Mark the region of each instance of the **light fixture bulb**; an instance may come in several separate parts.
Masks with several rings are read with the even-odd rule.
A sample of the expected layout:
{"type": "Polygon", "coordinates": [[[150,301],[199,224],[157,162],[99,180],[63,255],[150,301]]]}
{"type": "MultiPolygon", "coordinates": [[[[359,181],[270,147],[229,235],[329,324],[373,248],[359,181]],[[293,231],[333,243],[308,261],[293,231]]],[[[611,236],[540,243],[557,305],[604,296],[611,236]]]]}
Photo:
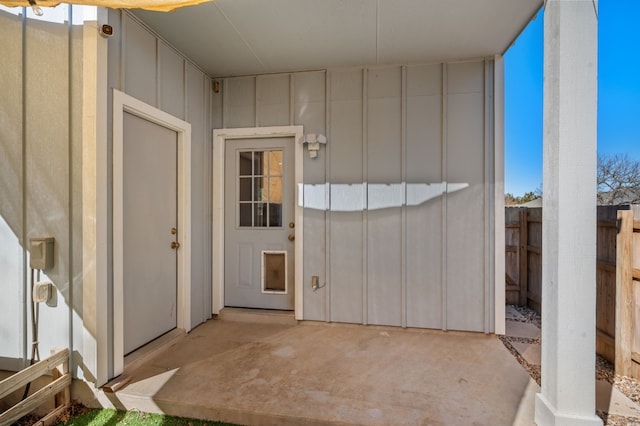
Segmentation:
{"type": "Polygon", "coordinates": [[[28,0],[30,6],[31,6],[33,13],[37,16],[43,16],[44,12],[43,11],[37,4],[35,0],[28,0]]]}

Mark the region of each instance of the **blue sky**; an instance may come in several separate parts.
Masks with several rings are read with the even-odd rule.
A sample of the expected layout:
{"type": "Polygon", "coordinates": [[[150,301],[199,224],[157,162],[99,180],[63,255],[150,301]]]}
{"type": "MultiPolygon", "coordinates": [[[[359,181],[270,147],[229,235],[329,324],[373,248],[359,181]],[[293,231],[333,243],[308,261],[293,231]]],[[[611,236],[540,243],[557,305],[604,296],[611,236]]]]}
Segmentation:
{"type": "MultiPolygon", "coordinates": [[[[599,5],[598,136],[598,152],[604,154],[627,154],[633,159],[640,161],[640,30],[638,26],[640,19],[640,0],[601,0],[599,5]]],[[[534,191],[542,186],[542,112],[543,62],[543,15],[542,10],[505,54],[505,192],[520,196],[529,191],[534,191]]]]}

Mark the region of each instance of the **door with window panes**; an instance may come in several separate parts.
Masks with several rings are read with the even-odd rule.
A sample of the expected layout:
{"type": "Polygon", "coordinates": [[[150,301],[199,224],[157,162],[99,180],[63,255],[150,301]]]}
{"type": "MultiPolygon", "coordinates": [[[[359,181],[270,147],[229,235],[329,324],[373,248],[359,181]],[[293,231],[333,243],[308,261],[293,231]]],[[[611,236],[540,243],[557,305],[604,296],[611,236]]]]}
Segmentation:
{"type": "Polygon", "coordinates": [[[294,181],[294,139],[289,137],[279,138],[270,138],[226,140],[225,152],[225,306],[236,307],[289,310],[294,310],[294,181]]]}

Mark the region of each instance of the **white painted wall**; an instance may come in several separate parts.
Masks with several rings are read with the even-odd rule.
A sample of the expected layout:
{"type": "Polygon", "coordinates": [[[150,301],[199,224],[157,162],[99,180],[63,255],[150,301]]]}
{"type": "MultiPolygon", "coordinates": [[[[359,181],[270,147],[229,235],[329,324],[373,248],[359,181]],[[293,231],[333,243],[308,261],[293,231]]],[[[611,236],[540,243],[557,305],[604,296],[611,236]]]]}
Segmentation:
{"type": "MultiPolygon", "coordinates": [[[[212,156],[210,106],[211,80],[193,63],[157,36],[129,13],[111,10],[109,14],[109,23],[114,29],[114,36],[109,39],[108,86],[109,93],[114,88],[191,124],[192,134],[192,162],[190,167],[192,187],[192,227],[191,251],[192,255],[191,272],[191,328],[211,317],[211,240],[211,160],[212,156]]],[[[111,119],[109,115],[108,128],[111,133],[111,119]]],[[[109,133],[108,142],[110,147],[112,138],[109,133]]]]}
{"type": "MultiPolygon", "coordinates": [[[[325,195],[326,206],[304,208],[304,317],[313,320],[484,331],[495,330],[492,280],[494,240],[486,229],[492,222],[493,184],[503,165],[491,163],[494,147],[492,103],[493,61],[480,60],[443,64],[358,68],[222,79],[220,93],[212,93],[212,79],[126,12],[109,10],[102,18],[113,26],[115,35],[107,41],[96,36],[95,22],[84,27],[38,20],[30,12],[28,20],[0,10],[0,37],[5,41],[0,66],[0,101],[3,136],[0,140],[1,223],[0,284],[4,295],[0,318],[0,368],[16,368],[27,353],[25,290],[28,271],[21,242],[33,236],[56,236],[56,265],[47,275],[57,286],[58,306],[41,308],[40,352],[46,355],[52,347],[71,346],[79,365],[102,380],[114,364],[101,356],[111,350],[112,270],[111,190],[96,195],[97,182],[112,182],[111,92],[115,88],[192,124],[192,199],[191,327],[205,321],[211,315],[211,128],[287,125],[303,125],[306,133],[324,133],[330,140],[315,161],[305,156],[304,183],[307,189],[325,195]],[[416,187],[437,191],[436,197],[413,205],[372,209],[391,200],[411,201],[416,187]],[[340,193],[360,192],[362,211],[339,211],[340,193]],[[95,71],[82,62],[84,56],[107,43],[106,59],[96,52],[95,71]],[[322,288],[314,293],[310,287],[311,275],[319,275],[322,288]],[[90,73],[98,91],[82,86],[90,73]]],[[[62,6],[53,10],[57,15],[71,9],[62,6]]]]}
{"type": "Polygon", "coordinates": [[[458,63],[358,68],[220,79],[222,90],[212,98],[214,128],[290,125],[304,125],[304,133],[320,133],[328,136],[328,143],[314,160],[304,155],[304,178],[306,203],[304,214],[304,319],[313,320],[494,332],[495,328],[494,311],[494,232],[494,186],[496,173],[502,171],[502,163],[495,164],[494,139],[502,151],[502,140],[494,137],[494,60],[475,60],[458,63]],[[436,196],[415,206],[405,205],[415,192],[436,191],[436,196]],[[319,275],[322,288],[314,292],[310,285],[312,275],[319,275]],[[395,203],[397,207],[377,208],[395,203]]]}
{"type": "Polygon", "coordinates": [[[26,9],[0,9],[0,37],[3,41],[3,53],[0,60],[0,123],[3,130],[0,139],[0,257],[0,289],[3,295],[0,310],[0,368],[19,369],[31,351],[31,327],[29,317],[28,289],[30,285],[25,242],[32,237],[55,236],[54,267],[40,277],[54,282],[56,303],[52,306],[40,304],[39,349],[41,357],[47,357],[52,349],[68,347],[76,351],[78,363],[82,363],[82,308],[81,185],[80,176],[82,160],[81,142],[83,9],[63,5],[53,9],[44,8],[44,16],[36,17],[28,8],[25,20],[22,15],[26,9]]]}

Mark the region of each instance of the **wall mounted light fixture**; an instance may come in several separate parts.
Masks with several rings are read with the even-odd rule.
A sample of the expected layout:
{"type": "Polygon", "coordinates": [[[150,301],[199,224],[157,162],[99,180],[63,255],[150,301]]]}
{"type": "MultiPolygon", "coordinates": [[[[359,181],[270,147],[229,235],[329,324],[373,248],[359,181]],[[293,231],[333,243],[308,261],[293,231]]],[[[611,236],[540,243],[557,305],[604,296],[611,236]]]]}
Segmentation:
{"type": "Polygon", "coordinates": [[[320,148],[320,144],[327,144],[327,139],[325,135],[319,134],[310,133],[305,135],[300,139],[299,143],[304,144],[306,143],[309,152],[310,158],[316,158],[318,154],[320,148]]]}

